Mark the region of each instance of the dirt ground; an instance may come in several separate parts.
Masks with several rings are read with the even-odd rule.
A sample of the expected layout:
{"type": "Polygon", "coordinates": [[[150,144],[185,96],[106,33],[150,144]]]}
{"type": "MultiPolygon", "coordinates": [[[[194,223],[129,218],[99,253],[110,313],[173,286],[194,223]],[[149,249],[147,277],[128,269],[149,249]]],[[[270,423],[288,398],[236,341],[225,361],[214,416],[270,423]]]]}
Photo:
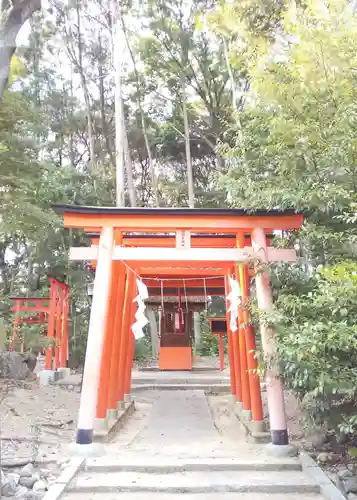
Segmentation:
{"type": "Polygon", "coordinates": [[[43,463],[55,462],[61,458],[63,447],[74,438],[76,425],[76,417],[79,406],[79,399],[80,395],[76,392],[71,392],[55,387],[39,387],[37,381],[23,383],[17,382],[16,384],[2,379],[0,387],[1,460],[3,464],[16,459],[21,461],[32,460],[39,460],[43,463]]]}
{"type": "MultiPolygon", "coordinates": [[[[67,445],[74,441],[80,398],[80,393],[76,390],[55,386],[40,387],[37,380],[29,382],[13,382],[0,379],[0,462],[4,470],[15,470],[29,462],[36,462],[41,469],[47,469],[49,476],[48,483],[55,479],[61,471],[62,464],[67,456],[67,445]]],[[[285,398],[289,432],[291,441],[317,459],[330,477],[335,482],[341,470],[356,468],[356,460],[348,456],[348,444],[337,446],[328,440],[316,450],[308,424],[297,400],[292,394],[286,393],[285,398]],[[326,457],[323,462],[321,457],[326,457]]],[[[112,438],[105,446],[107,453],[116,455],[125,449],[129,450],[149,421],[157,393],[144,391],[135,395],[136,410],[127,423],[112,438]]],[[[234,402],[229,394],[207,396],[213,422],[223,442],[238,444],[244,447],[245,433],[243,426],[238,422],[233,410],[234,402]]],[[[262,391],[264,416],[268,422],[267,393],[262,391]]]]}
{"type": "MultiPolygon", "coordinates": [[[[38,382],[9,384],[2,382],[2,400],[0,408],[1,463],[5,465],[15,462],[39,461],[43,464],[56,464],[65,456],[68,443],[72,442],[75,436],[77,414],[79,406],[79,393],[71,391],[58,387],[39,387],[38,382]]],[[[154,395],[144,392],[136,396],[136,411],[130,420],[130,424],[121,429],[108,445],[108,452],[114,452],[115,448],[129,447],[144,426],[150,414],[153,403],[154,395]]],[[[221,434],[234,441],[237,437],[242,437],[242,432],[237,425],[237,421],[232,410],[232,401],[229,395],[208,396],[210,407],[215,426],[221,434]]]]}
{"type": "MultiPolygon", "coordinates": [[[[1,443],[1,454],[3,463],[13,460],[39,460],[45,463],[55,463],[63,457],[64,449],[75,437],[76,421],[79,404],[80,394],[75,391],[69,391],[57,386],[39,387],[37,381],[25,383],[9,383],[2,380],[0,387],[2,394],[0,401],[1,443]]],[[[220,431],[235,440],[237,430],[236,420],[231,407],[231,399],[229,395],[216,395],[208,398],[215,424],[220,431]]],[[[131,418],[133,424],[126,429],[122,429],[115,440],[126,444],[132,440],[135,433],[135,424],[139,429],[150,411],[153,400],[143,393],[136,396],[138,410],[131,418]]],[[[304,437],[305,425],[303,415],[296,400],[288,394],[286,398],[289,429],[293,441],[300,442],[304,437]]],[[[263,401],[265,414],[267,415],[266,393],[263,392],[263,401]]]]}

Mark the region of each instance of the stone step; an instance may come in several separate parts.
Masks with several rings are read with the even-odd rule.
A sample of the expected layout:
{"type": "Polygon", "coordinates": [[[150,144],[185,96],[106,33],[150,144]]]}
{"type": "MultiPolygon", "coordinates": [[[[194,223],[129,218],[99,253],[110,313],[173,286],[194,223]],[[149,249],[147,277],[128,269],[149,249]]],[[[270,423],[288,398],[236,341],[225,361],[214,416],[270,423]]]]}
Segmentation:
{"type": "MultiPolygon", "coordinates": [[[[98,493],[78,492],[76,493],[69,493],[63,497],[63,500],[182,500],[182,493],[159,493],[155,492],[151,493],[144,492],[140,493],[98,493]]],[[[249,493],[239,493],[239,500],[324,500],[324,497],[315,493],[307,493],[303,494],[297,493],[286,494],[266,493],[249,493]]],[[[198,494],[186,494],[184,498],[187,500],[217,500],[217,493],[202,493],[198,494]]],[[[237,493],[220,493],[219,500],[237,500],[237,493]]]]}
{"type": "MultiPolygon", "coordinates": [[[[209,372],[211,373],[214,372],[220,373],[221,371],[218,367],[206,366],[193,366],[193,367],[190,371],[190,373],[209,372]]],[[[165,371],[161,370],[158,366],[154,366],[150,367],[142,367],[137,370],[140,372],[148,372],[175,373],[175,371],[169,371],[171,370],[165,371]]]]}
{"type": "Polygon", "coordinates": [[[69,491],[106,493],[115,492],[152,492],[175,493],[211,493],[238,492],[243,493],[247,492],[276,493],[319,493],[320,489],[317,484],[302,472],[292,471],[287,472],[281,471],[225,471],[213,472],[187,472],[168,474],[153,474],[133,472],[115,472],[99,473],[83,472],[78,477],[69,487],[69,491]]]}
{"type": "MultiPolygon", "coordinates": [[[[168,380],[164,381],[160,380],[156,380],[144,379],[146,380],[139,381],[133,380],[132,389],[133,392],[149,390],[171,390],[175,391],[180,390],[186,391],[191,390],[202,390],[206,392],[217,393],[230,391],[230,385],[229,381],[213,381],[215,382],[198,381],[168,380]]],[[[81,387],[81,382],[77,380],[73,381],[65,379],[61,379],[53,383],[57,385],[63,388],[77,389],[81,387]]]]}
{"type": "Polygon", "coordinates": [[[148,381],[144,384],[139,384],[133,383],[132,388],[132,392],[144,391],[147,390],[170,391],[190,391],[201,390],[205,392],[216,393],[225,393],[230,392],[230,384],[226,383],[213,384],[205,383],[198,384],[194,383],[176,384],[178,383],[152,383],[148,381]]]}
{"type": "Polygon", "coordinates": [[[191,376],[189,377],[170,377],[166,378],[161,376],[159,377],[151,377],[133,377],[132,383],[136,385],[143,384],[156,384],[160,385],[181,384],[183,385],[188,384],[223,384],[227,385],[231,383],[229,377],[222,377],[224,378],[216,377],[191,376]]]}
{"type": "Polygon", "coordinates": [[[188,472],[251,471],[302,471],[301,463],[297,460],[292,458],[277,459],[270,457],[266,459],[260,458],[253,461],[243,460],[231,457],[225,458],[220,457],[219,459],[210,457],[197,459],[193,458],[163,458],[151,457],[144,461],[136,457],[131,459],[116,457],[100,457],[102,458],[87,459],[86,464],[86,472],[123,472],[152,473],[167,474],[188,472]]]}

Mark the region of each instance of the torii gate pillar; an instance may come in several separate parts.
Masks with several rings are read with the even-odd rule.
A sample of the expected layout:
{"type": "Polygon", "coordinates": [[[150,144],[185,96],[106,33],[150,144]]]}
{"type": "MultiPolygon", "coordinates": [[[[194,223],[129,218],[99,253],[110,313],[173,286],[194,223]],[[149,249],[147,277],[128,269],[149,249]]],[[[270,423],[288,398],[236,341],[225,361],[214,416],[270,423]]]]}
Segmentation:
{"type": "MultiPolygon", "coordinates": [[[[289,444],[285,406],[283,385],[279,375],[279,369],[276,363],[271,361],[276,351],[274,336],[275,332],[272,327],[268,327],[263,320],[260,323],[263,352],[266,362],[267,369],[266,376],[267,391],[269,415],[271,438],[270,444],[272,449],[276,448],[278,454],[282,453],[282,448],[291,448],[291,455],[296,455],[296,448],[289,444]]],[[[273,301],[269,275],[267,271],[263,271],[256,274],[256,294],[259,309],[263,312],[271,310],[273,305],[273,301]]],[[[260,258],[263,263],[267,262],[267,248],[266,237],[263,229],[255,228],[252,232],[252,241],[253,249],[259,254],[260,258]]],[[[285,449],[285,456],[288,454],[285,449]]]]}
{"type": "Polygon", "coordinates": [[[103,347],[106,326],[110,279],[111,275],[113,246],[114,238],[114,231],[113,227],[104,227],[101,232],[99,244],[97,266],[95,275],[92,306],[88,334],[88,340],[84,368],[80,407],[79,412],[77,430],[76,443],[80,445],[90,445],[93,441],[93,425],[96,414],[97,400],[101,363],[101,355],[103,347]]]}

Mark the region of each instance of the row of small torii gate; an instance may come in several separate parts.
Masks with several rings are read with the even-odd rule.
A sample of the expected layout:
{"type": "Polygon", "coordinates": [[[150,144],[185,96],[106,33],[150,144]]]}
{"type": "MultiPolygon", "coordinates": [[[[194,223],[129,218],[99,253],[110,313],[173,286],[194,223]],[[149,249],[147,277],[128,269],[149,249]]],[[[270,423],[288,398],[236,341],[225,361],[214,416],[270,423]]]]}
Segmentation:
{"type": "MultiPolygon", "coordinates": [[[[250,320],[250,269],[253,263],[258,271],[254,272],[257,302],[260,311],[267,312],[272,308],[272,294],[268,270],[264,263],[282,261],[295,262],[296,256],[295,249],[273,248],[270,243],[277,231],[295,230],[301,228],[304,217],[293,210],[248,212],[240,209],[132,208],[95,207],[56,205],[55,210],[64,217],[64,227],[82,229],[92,238],[91,247],[71,247],[70,260],[90,261],[95,269],[95,274],[76,440],[78,445],[90,445],[93,441],[93,428],[106,428],[108,421],[115,419],[124,402],[130,399],[132,365],[135,339],[132,330],[138,305],[136,301],[138,280],[142,280],[148,287],[149,295],[203,295],[220,295],[237,301],[229,286],[231,276],[240,284],[241,295],[237,319],[231,306],[226,308],[226,321],[231,392],[257,430],[264,428],[260,381],[257,371],[255,333],[250,320]]],[[[288,437],[283,387],[274,357],[274,331],[262,320],[260,326],[263,355],[270,360],[265,371],[271,439],[273,445],[288,445],[288,437]]],[[[192,347],[186,335],[166,335],[162,334],[158,365],[163,369],[192,369],[192,347]]],[[[183,318],[178,316],[180,334],[186,331],[183,318]]],[[[221,324],[215,333],[223,333],[221,324]]]]}
{"type": "Polygon", "coordinates": [[[26,329],[21,328],[22,326],[43,325],[48,346],[43,346],[46,353],[45,366],[46,370],[55,370],[64,369],[68,366],[69,352],[69,331],[68,327],[69,305],[69,286],[65,283],[61,282],[54,278],[49,278],[50,284],[49,297],[10,297],[13,304],[10,308],[10,311],[15,313],[15,317],[14,322],[10,345],[10,350],[14,351],[19,343],[20,345],[20,351],[24,353],[26,341],[26,329]]]}

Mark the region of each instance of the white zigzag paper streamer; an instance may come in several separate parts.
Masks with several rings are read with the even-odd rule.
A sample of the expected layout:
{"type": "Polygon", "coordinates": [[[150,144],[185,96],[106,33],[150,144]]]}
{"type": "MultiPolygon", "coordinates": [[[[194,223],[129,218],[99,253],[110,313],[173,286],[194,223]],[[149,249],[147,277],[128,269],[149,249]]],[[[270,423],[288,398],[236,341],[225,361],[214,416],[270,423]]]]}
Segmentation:
{"type": "Polygon", "coordinates": [[[149,298],[147,286],[140,280],[138,279],[136,280],[138,295],[135,297],[134,302],[137,302],[138,308],[135,315],[136,322],[132,326],[132,331],[134,335],[135,339],[141,339],[144,335],[143,329],[149,322],[145,315],[145,311],[146,307],[144,301],[149,298]]]}
{"type": "Polygon", "coordinates": [[[229,301],[228,312],[230,312],[230,329],[233,333],[237,331],[238,327],[237,328],[238,316],[238,309],[241,302],[241,289],[239,283],[235,280],[230,277],[229,278],[230,293],[226,296],[227,301],[229,301]]]}
{"type": "Polygon", "coordinates": [[[136,323],[132,325],[132,331],[136,340],[137,340],[143,337],[144,335],[142,327],[137,323],[136,323]]]}
{"type": "Polygon", "coordinates": [[[149,297],[147,286],[140,280],[136,279],[138,289],[138,293],[142,300],[147,300],[149,297]]]}

